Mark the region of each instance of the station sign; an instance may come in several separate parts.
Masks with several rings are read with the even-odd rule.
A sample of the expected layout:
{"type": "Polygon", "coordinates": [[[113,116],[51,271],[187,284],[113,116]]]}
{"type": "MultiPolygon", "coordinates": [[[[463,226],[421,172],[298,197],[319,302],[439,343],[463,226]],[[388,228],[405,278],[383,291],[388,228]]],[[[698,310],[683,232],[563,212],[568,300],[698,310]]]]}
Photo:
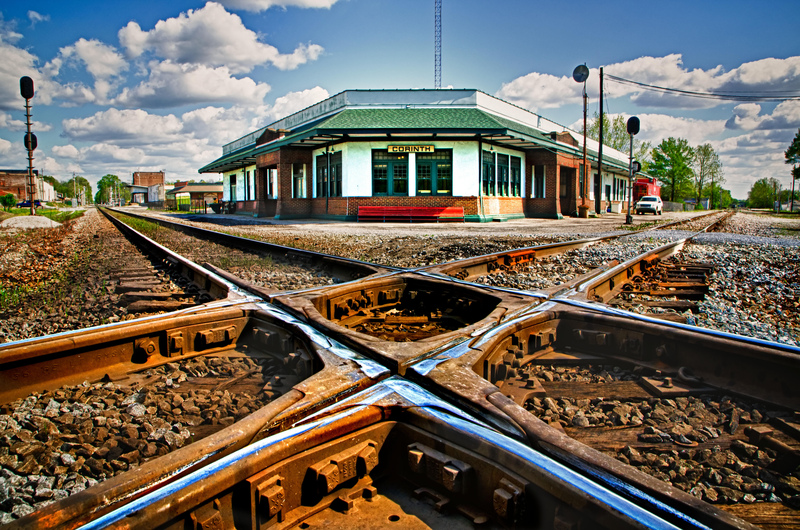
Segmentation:
{"type": "Polygon", "coordinates": [[[435,146],[431,145],[388,145],[388,153],[433,153],[435,150],[435,146]]]}

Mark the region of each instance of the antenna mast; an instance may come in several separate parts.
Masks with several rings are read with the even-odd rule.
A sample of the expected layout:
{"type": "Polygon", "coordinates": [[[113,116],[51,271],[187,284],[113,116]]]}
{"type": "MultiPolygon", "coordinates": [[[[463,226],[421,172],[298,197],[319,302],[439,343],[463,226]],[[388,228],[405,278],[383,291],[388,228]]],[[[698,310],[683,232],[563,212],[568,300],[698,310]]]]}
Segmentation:
{"type": "Polygon", "coordinates": [[[441,0],[434,0],[435,4],[435,89],[441,89],[441,0]]]}

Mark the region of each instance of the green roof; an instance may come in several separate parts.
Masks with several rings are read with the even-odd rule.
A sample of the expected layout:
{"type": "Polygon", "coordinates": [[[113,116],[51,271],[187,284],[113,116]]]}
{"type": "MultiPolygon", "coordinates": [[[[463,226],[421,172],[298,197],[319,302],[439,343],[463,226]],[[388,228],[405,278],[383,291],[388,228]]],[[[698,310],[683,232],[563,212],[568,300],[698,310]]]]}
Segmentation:
{"type": "MultiPolygon", "coordinates": [[[[331,116],[297,128],[279,140],[257,146],[249,146],[219,158],[200,169],[200,173],[226,171],[240,164],[253,164],[257,155],[274,151],[286,145],[310,139],[317,135],[353,134],[357,132],[368,134],[374,131],[383,133],[420,131],[435,132],[444,137],[449,133],[473,132],[477,134],[512,136],[547,148],[576,154],[580,148],[558,144],[547,134],[530,126],[474,108],[445,108],[366,108],[344,109],[331,116]]],[[[604,164],[622,167],[619,161],[604,157],[604,164]]]]}
{"type": "Polygon", "coordinates": [[[504,127],[486,113],[477,109],[449,108],[399,108],[397,109],[347,109],[317,124],[314,128],[325,129],[495,129],[504,127]]]}

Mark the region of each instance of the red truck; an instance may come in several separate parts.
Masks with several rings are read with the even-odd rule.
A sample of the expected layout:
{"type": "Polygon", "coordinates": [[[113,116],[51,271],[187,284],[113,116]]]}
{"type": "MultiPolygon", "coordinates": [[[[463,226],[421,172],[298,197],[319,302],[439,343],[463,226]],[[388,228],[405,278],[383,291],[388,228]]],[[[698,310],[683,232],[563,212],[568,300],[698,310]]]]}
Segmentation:
{"type": "Polygon", "coordinates": [[[637,203],[642,196],[656,196],[660,197],[660,185],[656,183],[655,179],[652,180],[647,178],[637,178],[633,184],[633,203],[637,203]]]}

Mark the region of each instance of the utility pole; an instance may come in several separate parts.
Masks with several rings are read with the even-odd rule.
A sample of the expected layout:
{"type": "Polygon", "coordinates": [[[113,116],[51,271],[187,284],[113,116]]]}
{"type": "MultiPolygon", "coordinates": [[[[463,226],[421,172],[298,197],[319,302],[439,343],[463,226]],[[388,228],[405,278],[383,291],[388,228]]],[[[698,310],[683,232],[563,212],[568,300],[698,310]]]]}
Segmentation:
{"type": "Polygon", "coordinates": [[[599,136],[598,159],[598,187],[596,191],[597,197],[595,198],[596,204],[600,206],[598,213],[603,210],[602,207],[602,189],[603,185],[602,180],[602,170],[604,131],[603,104],[603,67],[600,67],[599,72],[600,81],[599,82],[600,91],[599,100],[599,136]]]}
{"type": "Polygon", "coordinates": [[[435,81],[434,85],[435,89],[441,89],[441,0],[434,0],[435,6],[435,74],[434,72],[435,81]]]}
{"type": "Polygon", "coordinates": [[[714,176],[712,171],[711,180],[711,193],[709,209],[712,210],[714,209],[714,176]]]}

